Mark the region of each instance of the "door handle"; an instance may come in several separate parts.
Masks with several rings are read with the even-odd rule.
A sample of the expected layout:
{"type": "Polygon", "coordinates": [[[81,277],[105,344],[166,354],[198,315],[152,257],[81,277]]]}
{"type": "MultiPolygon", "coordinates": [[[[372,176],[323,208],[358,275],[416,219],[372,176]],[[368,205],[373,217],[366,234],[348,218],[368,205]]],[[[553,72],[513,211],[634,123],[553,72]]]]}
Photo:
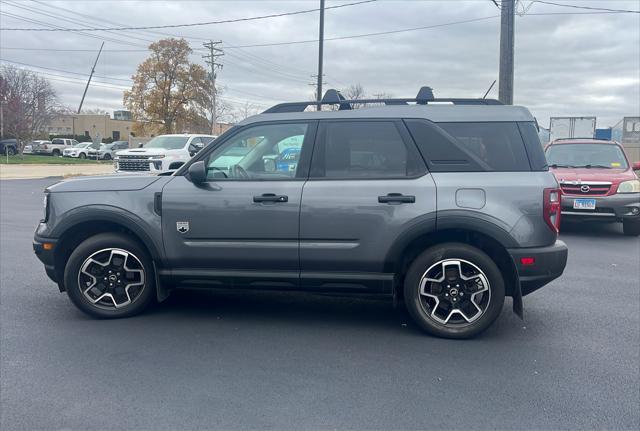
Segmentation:
{"type": "Polygon", "coordinates": [[[389,203],[391,204],[396,203],[415,203],[415,196],[411,195],[404,195],[400,193],[390,193],[384,196],[378,196],[378,203],[389,203]]]}
{"type": "Polygon", "coordinates": [[[272,202],[288,202],[288,196],[284,195],[278,195],[271,193],[265,193],[263,194],[258,196],[254,196],[253,198],[253,202],[257,203],[272,202]]]}

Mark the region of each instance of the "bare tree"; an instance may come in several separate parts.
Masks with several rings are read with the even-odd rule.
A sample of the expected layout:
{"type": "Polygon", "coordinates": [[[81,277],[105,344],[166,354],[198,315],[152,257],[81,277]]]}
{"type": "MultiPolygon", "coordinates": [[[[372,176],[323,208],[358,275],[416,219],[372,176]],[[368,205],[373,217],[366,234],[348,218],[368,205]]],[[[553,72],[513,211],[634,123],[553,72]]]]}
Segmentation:
{"type": "Polygon", "coordinates": [[[25,144],[29,142],[45,131],[45,127],[61,110],[56,93],[48,80],[30,71],[10,66],[2,65],[0,69],[0,100],[4,100],[4,127],[5,135],[14,137],[18,140],[19,150],[21,155],[25,144]]]}
{"type": "Polygon", "coordinates": [[[83,114],[92,115],[106,115],[110,114],[106,110],[99,108],[90,108],[88,109],[84,109],[80,112],[83,114]]]}
{"type": "Polygon", "coordinates": [[[260,111],[259,107],[247,101],[242,104],[238,104],[232,112],[231,115],[232,122],[236,123],[241,121],[251,116],[256,115],[260,111]]]}
{"type": "MultiPolygon", "coordinates": [[[[366,97],[364,87],[359,83],[356,84],[353,84],[343,91],[344,97],[348,100],[352,100],[365,99],[366,97]]],[[[353,108],[356,109],[364,106],[367,104],[353,104],[353,108]]]]}

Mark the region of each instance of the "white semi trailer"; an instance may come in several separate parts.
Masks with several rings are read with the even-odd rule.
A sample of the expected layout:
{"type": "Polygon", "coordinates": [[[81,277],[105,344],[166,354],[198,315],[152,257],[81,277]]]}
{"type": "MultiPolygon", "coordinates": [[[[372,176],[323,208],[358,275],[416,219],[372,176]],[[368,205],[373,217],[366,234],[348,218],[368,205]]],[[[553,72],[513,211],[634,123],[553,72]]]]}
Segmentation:
{"type": "Polygon", "coordinates": [[[596,126],[596,117],[550,117],[550,142],[557,139],[574,138],[594,138],[596,126]]]}

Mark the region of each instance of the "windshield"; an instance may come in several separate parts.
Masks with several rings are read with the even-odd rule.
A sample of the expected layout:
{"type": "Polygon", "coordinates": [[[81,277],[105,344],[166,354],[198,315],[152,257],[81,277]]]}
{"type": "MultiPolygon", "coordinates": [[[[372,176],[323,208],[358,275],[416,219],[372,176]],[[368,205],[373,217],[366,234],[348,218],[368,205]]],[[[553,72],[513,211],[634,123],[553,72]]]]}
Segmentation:
{"type": "Polygon", "coordinates": [[[628,165],[624,154],[618,145],[608,144],[595,144],[577,143],[575,144],[559,144],[548,147],[546,153],[547,160],[550,167],[595,168],[627,169],[628,165]]]}
{"type": "Polygon", "coordinates": [[[89,146],[91,144],[89,143],[81,143],[77,145],[76,144],[76,148],[85,148],[89,146]]]}
{"type": "Polygon", "coordinates": [[[188,137],[180,136],[159,136],[150,140],[144,147],[147,148],[162,148],[171,150],[183,148],[186,144],[189,139],[188,137]]]}

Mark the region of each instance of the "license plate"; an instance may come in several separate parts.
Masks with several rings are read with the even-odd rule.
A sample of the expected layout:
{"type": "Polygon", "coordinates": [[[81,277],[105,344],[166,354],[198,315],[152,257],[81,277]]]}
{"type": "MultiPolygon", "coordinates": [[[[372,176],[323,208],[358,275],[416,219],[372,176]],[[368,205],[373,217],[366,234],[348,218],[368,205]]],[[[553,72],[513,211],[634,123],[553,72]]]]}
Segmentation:
{"type": "Polygon", "coordinates": [[[596,207],[596,200],[594,199],[575,199],[573,204],[573,208],[575,209],[590,210],[594,210],[596,207]]]}

